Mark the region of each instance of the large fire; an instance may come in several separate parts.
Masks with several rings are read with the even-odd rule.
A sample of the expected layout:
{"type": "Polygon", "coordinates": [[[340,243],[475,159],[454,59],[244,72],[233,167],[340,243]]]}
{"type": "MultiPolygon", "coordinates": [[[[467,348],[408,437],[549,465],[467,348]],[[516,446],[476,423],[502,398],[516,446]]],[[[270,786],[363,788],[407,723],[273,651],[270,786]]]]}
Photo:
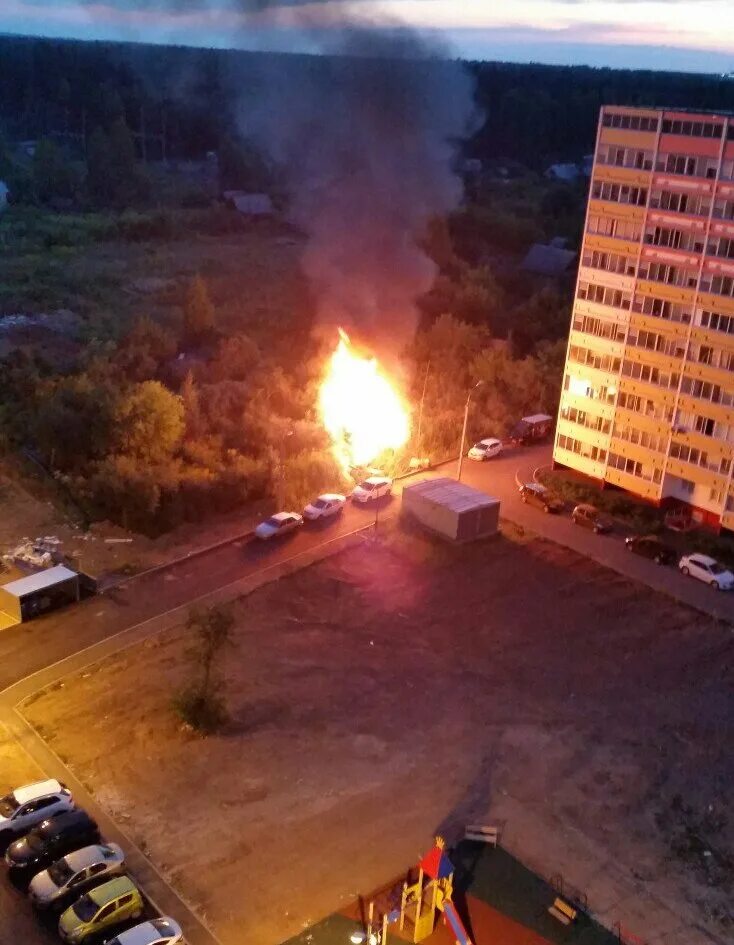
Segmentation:
{"type": "Polygon", "coordinates": [[[326,375],[319,392],[319,407],[323,423],[333,442],[334,454],[347,472],[350,467],[370,464],[388,449],[396,450],[407,442],[410,434],[409,413],[396,390],[380,368],[375,358],[363,356],[354,350],[346,333],[339,328],[340,340],[329,362],[326,375]]]}

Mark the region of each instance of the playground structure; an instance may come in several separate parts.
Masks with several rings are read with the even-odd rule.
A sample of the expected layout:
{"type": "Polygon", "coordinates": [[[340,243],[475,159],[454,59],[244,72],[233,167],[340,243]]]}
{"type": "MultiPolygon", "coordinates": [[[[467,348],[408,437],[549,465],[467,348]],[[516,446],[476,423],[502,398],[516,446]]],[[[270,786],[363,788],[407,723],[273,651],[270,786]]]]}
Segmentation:
{"type": "Polygon", "coordinates": [[[436,836],[434,846],[418,863],[418,877],[415,883],[403,883],[399,907],[383,911],[380,918],[376,918],[375,900],[369,903],[366,933],[356,933],[352,938],[353,945],[387,945],[388,931],[390,925],[397,924],[402,938],[407,938],[414,943],[422,942],[434,932],[439,912],[451,929],[457,945],[473,945],[452,900],[454,867],[445,850],[444,839],[436,836]]]}

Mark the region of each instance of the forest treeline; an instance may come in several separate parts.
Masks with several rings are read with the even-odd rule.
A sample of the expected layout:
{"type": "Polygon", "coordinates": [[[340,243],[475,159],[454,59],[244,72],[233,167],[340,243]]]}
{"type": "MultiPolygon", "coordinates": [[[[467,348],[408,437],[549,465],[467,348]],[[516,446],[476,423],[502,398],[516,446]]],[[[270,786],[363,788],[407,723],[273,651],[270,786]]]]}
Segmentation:
{"type": "MultiPolygon", "coordinates": [[[[309,56],[93,42],[68,41],[6,36],[0,38],[0,126],[10,139],[32,139],[57,135],[72,143],[88,139],[96,128],[109,127],[118,117],[125,117],[140,150],[150,157],[198,158],[219,146],[231,127],[239,90],[262,65],[262,57],[279,55],[278,70],[289,71],[295,85],[306,72],[328,67],[328,60],[309,56]]],[[[734,81],[711,75],[483,62],[466,64],[477,76],[477,99],[486,119],[467,146],[467,153],[476,158],[517,160],[538,171],[550,160],[575,159],[592,150],[599,107],[603,104],[662,105],[703,109],[734,109],[734,81]]]]}

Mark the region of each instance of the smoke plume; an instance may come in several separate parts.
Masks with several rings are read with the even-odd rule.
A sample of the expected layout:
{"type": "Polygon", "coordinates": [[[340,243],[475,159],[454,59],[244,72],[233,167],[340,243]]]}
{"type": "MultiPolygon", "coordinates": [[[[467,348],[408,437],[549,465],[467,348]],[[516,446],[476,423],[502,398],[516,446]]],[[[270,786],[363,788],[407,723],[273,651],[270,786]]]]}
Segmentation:
{"type": "MultiPolygon", "coordinates": [[[[436,267],[418,246],[430,219],[457,206],[462,196],[462,183],[453,170],[458,140],[469,131],[475,118],[472,78],[464,66],[449,59],[445,51],[405,28],[370,24],[353,17],[348,24],[317,31],[322,54],[307,62],[295,83],[289,70],[281,71],[277,58],[263,57],[248,88],[241,90],[240,131],[267,152],[286,178],[292,219],[309,235],[303,266],[313,288],[321,319],[349,327],[383,352],[401,347],[416,329],[416,299],[431,287],[436,267]]],[[[292,11],[292,20],[313,36],[313,7],[308,12],[292,11]]]]}

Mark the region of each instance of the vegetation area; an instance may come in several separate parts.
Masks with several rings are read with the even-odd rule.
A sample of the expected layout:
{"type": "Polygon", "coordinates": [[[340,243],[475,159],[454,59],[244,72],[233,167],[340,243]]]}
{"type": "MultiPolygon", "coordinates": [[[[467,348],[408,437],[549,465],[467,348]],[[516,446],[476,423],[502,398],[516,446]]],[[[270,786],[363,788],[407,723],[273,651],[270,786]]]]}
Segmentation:
{"type": "MultiPolygon", "coordinates": [[[[33,452],[91,520],[106,519],[152,534],[220,510],[231,511],[256,498],[269,497],[280,506],[296,507],[322,488],[346,488],[316,413],[317,388],[334,339],[313,327],[313,301],[299,271],[302,236],[283,223],[253,224],[215,201],[225,188],[264,188],[280,203],[278,172],[248,141],[233,137],[238,86],[264,64],[263,54],[5,38],[0,43],[0,178],[9,184],[12,205],[0,218],[0,315],[67,317],[71,325],[44,346],[11,332],[0,336],[0,449],[33,452]]],[[[486,121],[464,148],[464,157],[481,160],[482,171],[465,173],[467,198],[459,210],[432,223],[422,245],[438,268],[432,289],[418,301],[420,329],[403,358],[407,392],[414,407],[413,436],[404,453],[380,458],[385,467],[398,472],[412,456],[445,457],[457,451],[467,391],[473,390],[468,436],[501,435],[525,413],[556,410],[571,299],[571,278],[537,281],[519,267],[530,244],[559,236],[578,246],[587,184],[550,183],[541,173],[551,160],[579,159],[591,150],[600,102],[650,103],[661,98],[659,74],[471,63],[486,121]]],[[[679,105],[731,106],[732,85],[701,76],[665,76],[665,87],[679,105]]],[[[286,56],[277,61],[288,82],[323,64],[312,57],[286,56]]]]}

